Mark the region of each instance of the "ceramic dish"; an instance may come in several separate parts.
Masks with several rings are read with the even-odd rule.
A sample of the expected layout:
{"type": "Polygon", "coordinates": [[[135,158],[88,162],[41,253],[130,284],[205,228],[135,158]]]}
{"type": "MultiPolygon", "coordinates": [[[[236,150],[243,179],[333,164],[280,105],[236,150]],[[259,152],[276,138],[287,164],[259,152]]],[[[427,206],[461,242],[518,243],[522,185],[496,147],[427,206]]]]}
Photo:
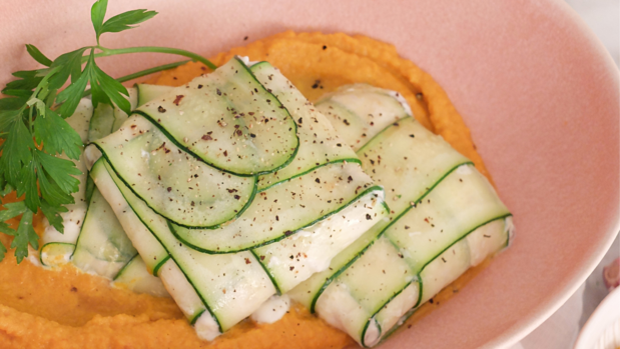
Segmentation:
{"type": "Polygon", "coordinates": [[[614,349],[620,346],[620,288],[616,288],[602,301],[588,320],[580,332],[574,347],[574,349],[589,349],[610,348],[614,349]]]}
{"type": "MultiPolygon", "coordinates": [[[[111,1],[109,12],[116,13],[137,7],[160,11],[159,17],[126,34],[105,36],[102,43],[107,46],[150,45],[172,46],[211,55],[284,30],[359,33],[394,44],[400,53],[430,73],[444,88],[464,118],[506,204],[514,213],[518,234],[513,246],[499,257],[458,295],[410,329],[400,332],[385,344],[384,348],[494,348],[507,346],[519,340],[542,322],[560,306],[586,278],[611,244],[619,223],[619,72],[602,46],[577,15],[560,0],[476,1],[421,0],[413,1],[326,1],[299,2],[275,0],[243,2],[142,0],[138,1],[111,1]]],[[[26,4],[20,0],[6,0],[0,13],[0,84],[9,81],[11,71],[36,66],[28,59],[23,43],[33,43],[51,57],[93,41],[89,15],[90,1],[72,0],[26,4]]],[[[176,57],[143,55],[110,59],[101,66],[118,76],[149,66],[172,61],[176,57]]]]}

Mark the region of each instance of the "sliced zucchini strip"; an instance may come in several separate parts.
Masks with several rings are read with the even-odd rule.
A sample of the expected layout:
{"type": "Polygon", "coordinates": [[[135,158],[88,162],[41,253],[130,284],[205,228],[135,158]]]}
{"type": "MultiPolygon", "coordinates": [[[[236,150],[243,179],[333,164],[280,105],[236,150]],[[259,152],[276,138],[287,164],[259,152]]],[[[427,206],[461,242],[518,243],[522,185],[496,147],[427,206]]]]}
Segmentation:
{"type": "Polygon", "coordinates": [[[345,331],[363,346],[374,345],[380,338],[381,330],[375,322],[374,315],[410,285],[418,279],[409,266],[401,257],[397,249],[386,237],[379,237],[352,265],[340,274],[326,289],[316,303],[316,310],[320,317],[330,324],[345,331]]]}
{"type": "MultiPolygon", "coordinates": [[[[91,171],[91,175],[103,195],[113,209],[117,217],[138,251],[150,273],[159,277],[167,290],[191,323],[195,322],[207,309],[191,283],[187,279],[176,263],[169,257],[168,253],[164,247],[135,212],[123,195],[127,194],[135,200],[134,204],[138,203],[145,207],[146,205],[128,190],[112,170],[108,171],[109,164],[104,159],[100,159],[94,165],[91,171]],[[122,185],[126,192],[121,192],[116,182],[122,185]]],[[[152,213],[153,216],[162,219],[159,215],[152,213]]]]}
{"type": "Polygon", "coordinates": [[[169,257],[168,253],[160,243],[145,226],[140,219],[129,206],[106,169],[106,164],[105,159],[100,159],[92,167],[90,174],[102,195],[109,204],[128,237],[131,240],[134,247],[140,254],[149,272],[154,275],[158,275],[159,270],[169,257]]]}
{"type": "Polygon", "coordinates": [[[132,115],[118,131],[94,142],[117,173],[133,192],[146,202],[153,210],[179,225],[193,227],[212,227],[228,221],[240,214],[252,200],[256,190],[256,178],[235,176],[218,170],[191,156],[172,143],[156,126],[140,115],[132,115]]]}
{"type": "Polygon", "coordinates": [[[281,240],[338,212],[370,192],[380,190],[362,170],[358,163],[334,163],[315,169],[311,172],[279,184],[257,194],[245,213],[228,224],[216,229],[189,229],[171,223],[174,234],[187,245],[197,250],[209,253],[228,253],[246,250],[281,240]]]}
{"type": "Polygon", "coordinates": [[[154,99],[158,98],[163,95],[171,91],[175,88],[171,86],[154,85],[148,84],[136,84],[135,87],[137,91],[137,98],[136,107],[139,107],[154,99]]]}
{"type": "MultiPolygon", "coordinates": [[[[195,323],[197,319],[206,313],[210,315],[202,300],[183,272],[176,263],[172,259],[168,259],[161,268],[160,273],[160,279],[166,289],[175,301],[190,323],[195,323]]],[[[219,333],[219,326],[216,331],[219,333]]]]}
{"type": "Polygon", "coordinates": [[[261,263],[271,276],[281,294],[287,292],[316,273],[325,271],[329,266],[333,258],[345,248],[350,245],[377,222],[388,216],[383,204],[383,191],[378,190],[367,194],[345,208],[338,213],[300,231],[286,239],[254,249],[253,251],[261,263]]]}
{"type": "Polygon", "coordinates": [[[238,58],[234,58],[210,74],[201,76],[184,86],[178,87],[143,105],[135,110],[154,122],[179,145],[211,165],[234,174],[245,175],[254,175],[271,172],[283,167],[292,160],[299,146],[295,122],[275,96],[267,91],[256,79],[247,66],[238,58]]]}
{"type": "Polygon", "coordinates": [[[388,126],[360,149],[358,154],[362,162],[362,167],[373,179],[377,184],[382,185],[390,196],[387,202],[392,212],[392,217],[396,217],[418,201],[447,175],[453,170],[462,165],[471,163],[471,161],[453,149],[441,136],[435,135],[426,129],[412,117],[408,117],[388,126]]]}
{"type": "Polygon", "coordinates": [[[160,278],[153,275],[148,272],[146,265],[140,255],[136,254],[118,273],[114,278],[114,285],[117,287],[125,288],[140,294],[144,293],[159,297],[170,297],[160,278]]]}
{"type": "Polygon", "coordinates": [[[355,84],[343,86],[331,93],[325,95],[316,102],[316,108],[329,118],[337,132],[356,152],[373,137],[389,125],[403,118],[412,116],[411,110],[405,100],[396,92],[374,87],[366,84],[355,84]]]}
{"type": "MultiPolygon", "coordinates": [[[[383,186],[386,194],[386,201],[390,206],[389,221],[394,221],[414,204],[419,201],[447,175],[454,171],[460,166],[471,163],[468,159],[456,152],[439,136],[432,134],[410,116],[395,123],[389,125],[358,151],[364,170],[369,173],[375,182],[383,186]],[[406,153],[402,153],[401,149],[408,149],[406,153]]],[[[294,296],[295,300],[305,305],[313,312],[317,300],[321,293],[339,271],[352,263],[357,257],[357,251],[362,251],[373,240],[360,240],[351,249],[335,258],[329,268],[332,273],[322,273],[313,276],[296,290],[294,296]]],[[[370,235],[377,236],[386,228],[387,224],[383,223],[374,227],[370,235]]]]}
{"type": "Polygon", "coordinates": [[[468,164],[460,167],[445,177],[442,182],[431,191],[405,214],[387,228],[384,233],[392,242],[400,248],[402,253],[417,274],[431,261],[435,259],[447,248],[477,228],[495,220],[507,217],[511,214],[498,197],[495,191],[486,178],[476,171],[473,165],[468,164]]]}
{"type": "MultiPolygon", "coordinates": [[[[386,200],[390,206],[390,223],[381,222],[356,243],[332,260],[330,270],[339,270],[333,274],[316,274],[291,292],[291,297],[307,305],[329,323],[347,332],[361,345],[367,347],[375,345],[388,334],[420,305],[429,299],[469,268],[506,246],[513,229],[510,214],[489,183],[473,166],[471,162],[456,152],[438,136],[433,135],[409,116],[394,122],[384,118],[385,130],[372,130],[372,139],[367,142],[358,134],[351,140],[357,143],[363,167],[377,183],[385,186],[386,200]]],[[[350,114],[331,115],[341,119],[364,115],[363,108],[351,113],[351,103],[342,103],[338,106],[350,114]]],[[[368,132],[369,128],[358,127],[358,132],[368,132]]],[[[330,112],[335,113],[332,103],[330,112]]]]}
{"type": "Polygon", "coordinates": [[[303,174],[319,166],[336,162],[360,162],[356,154],[338,135],[327,118],[320,113],[282,73],[267,62],[262,62],[252,65],[251,69],[257,80],[272,92],[290,113],[297,125],[297,132],[299,139],[299,149],[291,163],[275,172],[260,176],[258,182],[259,190],[263,190],[278,183],[303,174]]]}
{"type": "Polygon", "coordinates": [[[52,268],[60,266],[69,263],[75,248],[75,244],[62,242],[50,242],[42,246],[39,256],[41,265],[52,268]]]}
{"type": "Polygon", "coordinates": [[[358,257],[362,255],[367,248],[369,248],[389,223],[389,219],[385,216],[381,221],[376,223],[354,242],[332,259],[328,268],[313,275],[293,289],[288,293],[294,300],[303,305],[313,313],[316,311],[316,303],[318,299],[335,278],[352,264],[358,257]]]}
{"type": "MultiPolygon", "coordinates": [[[[216,320],[219,325],[220,332],[225,331],[248,316],[276,292],[270,279],[252,253],[248,252],[214,255],[202,253],[189,248],[174,237],[170,231],[166,220],[151,209],[130,190],[111,169],[107,161],[108,173],[129,205],[168,252],[173,262],[180,269],[205,305],[206,309],[216,320]]],[[[173,297],[177,302],[181,302],[169,288],[167,279],[161,274],[162,280],[173,297]]]]}
{"type": "Polygon", "coordinates": [[[108,135],[113,132],[114,116],[114,109],[110,104],[99,103],[97,107],[94,109],[92,117],[89,128],[88,138],[90,142],[104,137],[108,135]]]}
{"type": "MultiPolygon", "coordinates": [[[[115,105],[100,103],[93,111],[92,117],[88,129],[88,140],[91,142],[104,137],[118,130],[123,123],[127,120],[128,116],[127,114],[115,105]]],[[[136,88],[127,88],[129,95],[127,98],[130,104],[132,110],[136,108],[138,96],[136,88]]]]}
{"type": "MultiPolygon", "coordinates": [[[[114,104],[113,113],[114,121],[112,125],[112,132],[117,131],[128,118],[130,116],[117,106],[114,104]]],[[[131,111],[137,107],[138,97],[138,93],[136,87],[132,88],[128,88],[128,96],[126,97],[130,103],[131,111]]]]}
{"type": "Polygon", "coordinates": [[[124,231],[114,212],[96,187],[93,192],[72,259],[73,265],[86,272],[91,272],[107,278],[111,279],[138,253],[124,231]]]}

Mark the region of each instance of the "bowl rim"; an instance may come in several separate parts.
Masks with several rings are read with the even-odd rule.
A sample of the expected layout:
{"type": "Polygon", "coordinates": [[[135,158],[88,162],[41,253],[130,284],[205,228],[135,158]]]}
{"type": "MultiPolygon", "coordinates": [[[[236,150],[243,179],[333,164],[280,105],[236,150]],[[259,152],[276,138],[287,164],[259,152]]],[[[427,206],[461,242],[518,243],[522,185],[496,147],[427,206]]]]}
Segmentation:
{"type": "MultiPolygon", "coordinates": [[[[620,212],[615,212],[615,221],[608,230],[604,238],[600,240],[596,252],[591,254],[587,261],[563,290],[559,293],[536,313],[516,324],[513,329],[505,332],[486,344],[481,348],[509,348],[516,344],[541,325],[566,303],[569,299],[589,277],[611,247],[615,239],[620,233],[620,212]]],[[[593,50],[603,61],[608,72],[612,74],[615,82],[617,94],[620,98],[620,69],[615,63],[610,53],[599,38],[595,34],[580,15],[563,0],[550,0],[550,6],[554,6],[558,13],[567,17],[571,24],[577,26],[579,30],[593,46],[593,50]]]]}

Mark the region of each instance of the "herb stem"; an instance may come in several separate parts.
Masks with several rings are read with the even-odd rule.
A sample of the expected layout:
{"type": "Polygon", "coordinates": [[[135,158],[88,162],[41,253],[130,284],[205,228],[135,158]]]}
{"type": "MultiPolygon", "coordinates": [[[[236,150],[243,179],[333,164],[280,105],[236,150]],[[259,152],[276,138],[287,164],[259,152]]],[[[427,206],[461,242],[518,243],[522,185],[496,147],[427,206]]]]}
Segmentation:
{"type": "MultiPolygon", "coordinates": [[[[186,61],[181,61],[167,64],[154,67],[144,70],[127,75],[117,78],[116,80],[121,83],[135,79],[144,76],[158,72],[174,68],[189,62],[189,60],[184,60],[186,61]]],[[[91,90],[89,89],[83,93],[83,97],[89,96],[91,94],[91,90]]]]}
{"type": "Polygon", "coordinates": [[[171,69],[190,62],[190,60],[184,60],[186,61],[181,61],[167,64],[158,66],[141,71],[117,78],[116,80],[122,83],[131,80],[144,76],[165,70],[171,69]]]}
{"type": "Polygon", "coordinates": [[[135,47],[116,49],[110,49],[102,47],[96,47],[102,51],[95,56],[97,57],[102,57],[114,55],[134,53],[147,52],[162,53],[175,54],[187,57],[204,64],[211,69],[214,70],[218,67],[207,59],[195,53],[185,50],[165,47],[149,46],[142,46],[140,47],[135,47]]]}

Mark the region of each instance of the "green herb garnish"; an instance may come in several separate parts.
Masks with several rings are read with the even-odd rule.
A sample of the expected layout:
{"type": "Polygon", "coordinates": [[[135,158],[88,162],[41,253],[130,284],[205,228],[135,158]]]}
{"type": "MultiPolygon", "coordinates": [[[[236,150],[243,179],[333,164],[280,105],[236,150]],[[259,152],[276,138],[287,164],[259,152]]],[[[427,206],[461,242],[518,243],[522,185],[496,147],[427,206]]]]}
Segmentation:
{"type": "MultiPolygon", "coordinates": [[[[79,180],[72,176],[81,174],[72,161],[55,156],[62,153],[71,159],[78,159],[83,145],[79,136],[65,120],[74,113],[82,97],[90,93],[94,108],[100,103],[115,105],[129,114],[131,106],[126,98],[128,92],[121,82],[177,66],[185,62],[174,63],[149,69],[117,79],[112,78],[97,66],[96,59],[100,57],[141,52],[155,52],[181,55],[203,63],[212,69],[217,68],[210,61],[192,52],[172,48],[147,46],[116,49],[105,48],[99,44],[100,36],[105,33],[115,33],[134,28],[139,24],[155,16],[157,12],[140,9],[125,12],[104,21],[107,7],[107,0],[99,0],[91,7],[91,19],[96,35],[97,45],[84,47],[61,55],[52,61],[33,45],[25,45],[30,56],[46,68],[12,73],[18,79],[7,84],[1,92],[8,97],[0,99],[0,139],[5,140],[0,146],[0,197],[4,198],[9,193],[15,190],[18,197],[23,197],[22,201],[2,205],[0,212],[0,232],[14,237],[11,248],[15,248],[15,256],[19,264],[28,254],[28,244],[38,250],[38,238],[32,226],[33,216],[40,209],[52,226],[62,233],[64,229],[60,212],[68,212],[64,205],[75,203],[72,194],[78,190],[79,180]],[[22,214],[17,230],[10,228],[6,221],[22,214]],[[69,84],[63,91],[59,90],[70,80],[69,84]]],[[[0,242],[0,262],[8,249],[0,242]]]]}

